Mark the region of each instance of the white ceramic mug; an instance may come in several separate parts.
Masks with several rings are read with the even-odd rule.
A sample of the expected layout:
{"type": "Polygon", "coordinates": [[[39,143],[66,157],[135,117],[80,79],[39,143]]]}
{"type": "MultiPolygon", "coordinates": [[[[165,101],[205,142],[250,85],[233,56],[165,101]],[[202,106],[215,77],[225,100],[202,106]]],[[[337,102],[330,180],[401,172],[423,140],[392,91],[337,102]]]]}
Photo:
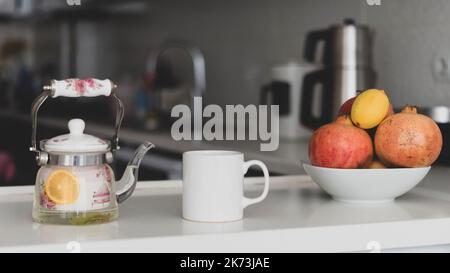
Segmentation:
{"type": "Polygon", "coordinates": [[[194,221],[207,222],[226,222],[239,220],[243,218],[243,209],[252,204],[260,202],[266,198],[269,190],[269,175],[268,170],[263,162],[256,160],[244,162],[244,157],[242,153],[233,151],[210,151],[191,151],[183,153],[183,218],[194,221]],[[258,198],[245,198],[243,190],[244,175],[252,164],[260,167],[264,173],[265,183],[263,192],[258,198]]]}

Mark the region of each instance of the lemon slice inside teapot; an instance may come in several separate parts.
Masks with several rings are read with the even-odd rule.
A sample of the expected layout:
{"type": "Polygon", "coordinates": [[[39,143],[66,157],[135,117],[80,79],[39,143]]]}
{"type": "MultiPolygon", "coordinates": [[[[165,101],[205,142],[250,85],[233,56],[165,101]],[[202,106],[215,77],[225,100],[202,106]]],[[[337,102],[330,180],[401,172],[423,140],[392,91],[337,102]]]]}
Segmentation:
{"type": "Polygon", "coordinates": [[[75,203],[78,198],[79,194],[79,183],[77,177],[70,172],[66,170],[57,170],[50,174],[45,183],[45,192],[48,198],[56,204],[71,204],[75,203]]]}

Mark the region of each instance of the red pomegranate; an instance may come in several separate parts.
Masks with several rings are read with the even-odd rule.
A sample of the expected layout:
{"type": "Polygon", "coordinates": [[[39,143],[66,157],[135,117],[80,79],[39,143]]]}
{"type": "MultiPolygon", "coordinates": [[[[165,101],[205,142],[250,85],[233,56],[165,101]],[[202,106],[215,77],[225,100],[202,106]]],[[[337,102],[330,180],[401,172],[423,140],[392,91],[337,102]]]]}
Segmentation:
{"type": "Polygon", "coordinates": [[[309,147],[309,157],[312,165],[322,167],[335,168],[352,169],[366,166],[372,161],[373,155],[373,147],[371,139],[367,132],[354,126],[348,116],[339,116],[334,122],[323,126],[316,130],[310,140],[309,147]]]}
{"type": "Polygon", "coordinates": [[[352,107],[353,103],[356,98],[357,97],[352,97],[354,98],[349,99],[342,104],[339,110],[338,115],[338,116],[345,115],[349,115],[351,112],[352,107]]]}
{"type": "Polygon", "coordinates": [[[388,165],[400,167],[419,167],[430,166],[438,157],[442,148],[442,135],[440,130],[436,123],[430,118],[424,115],[418,114],[416,107],[407,106],[399,113],[386,118],[378,127],[374,139],[376,153],[381,160],[388,165]]]}

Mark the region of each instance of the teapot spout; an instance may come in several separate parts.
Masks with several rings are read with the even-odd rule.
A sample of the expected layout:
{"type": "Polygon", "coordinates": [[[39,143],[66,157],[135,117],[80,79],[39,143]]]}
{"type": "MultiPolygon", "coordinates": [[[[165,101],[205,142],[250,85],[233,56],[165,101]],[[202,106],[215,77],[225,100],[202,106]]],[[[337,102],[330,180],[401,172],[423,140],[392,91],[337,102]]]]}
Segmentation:
{"type": "Polygon", "coordinates": [[[130,197],[134,191],[137,183],[138,177],[138,170],[142,159],[149,150],[155,147],[151,142],[145,142],[139,146],[135,152],[134,156],[132,158],[129,162],[121,179],[117,183],[116,198],[119,204],[121,203],[130,197]]]}

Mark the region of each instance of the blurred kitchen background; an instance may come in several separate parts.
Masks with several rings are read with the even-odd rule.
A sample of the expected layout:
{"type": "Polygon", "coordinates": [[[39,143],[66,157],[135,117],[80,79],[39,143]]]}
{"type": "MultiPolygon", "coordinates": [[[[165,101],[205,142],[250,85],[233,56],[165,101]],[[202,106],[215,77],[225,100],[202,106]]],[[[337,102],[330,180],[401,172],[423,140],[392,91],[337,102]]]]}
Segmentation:
{"type": "MultiPolygon", "coordinates": [[[[32,101],[50,80],[77,77],[110,78],[118,85],[118,95],[125,102],[126,114],[121,138],[122,148],[116,155],[116,168],[123,168],[137,145],[147,139],[154,142],[158,148],[144,159],[140,176],[147,180],[177,178],[181,177],[181,153],[186,150],[215,148],[242,150],[248,159],[255,158],[265,161],[274,175],[301,173],[300,161],[307,160],[307,138],[312,128],[318,126],[319,118],[301,126],[302,99],[307,99],[301,92],[315,93],[304,89],[304,79],[309,78],[311,90],[322,89],[313,109],[314,115],[320,117],[336,98],[328,90],[335,90],[336,75],[342,76],[346,55],[353,50],[357,58],[354,69],[373,87],[386,89],[395,108],[408,104],[418,105],[433,116],[442,126],[445,142],[449,119],[450,89],[450,0],[172,0],[127,1],[112,0],[0,0],[0,185],[33,185],[36,168],[33,154],[29,152],[31,128],[30,110],[32,101]],[[228,142],[172,141],[169,131],[171,120],[168,116],[172,105],[189,101],[193,94],[203,94],[203,104],[252,104],[267,103],[278,104],[286,120],[280,126],[282,138],[279,149],[273,152],[259,152],[259,143],[242,141],[228,142]],[[344,30],[345,25],[357,28],[354,44],[344,30]],[[348,48],[338,47],[336,39],[349,40],[348,48]]],[[[47,101],[39,115],[38,138],[43,139],[67,132],[66,122],[70,118],[79,117],[87,119],[87,132],[104,137],[111,135],[115,108],[108,98],[101,97],[92,99],[75,99],[61,98],[47,101]]],[[[445,147],[439,163],[448,164],[449,154],[445,147]]],[[[254,170],[251,175],[259,175],[259,170],[254,170]]]]}

